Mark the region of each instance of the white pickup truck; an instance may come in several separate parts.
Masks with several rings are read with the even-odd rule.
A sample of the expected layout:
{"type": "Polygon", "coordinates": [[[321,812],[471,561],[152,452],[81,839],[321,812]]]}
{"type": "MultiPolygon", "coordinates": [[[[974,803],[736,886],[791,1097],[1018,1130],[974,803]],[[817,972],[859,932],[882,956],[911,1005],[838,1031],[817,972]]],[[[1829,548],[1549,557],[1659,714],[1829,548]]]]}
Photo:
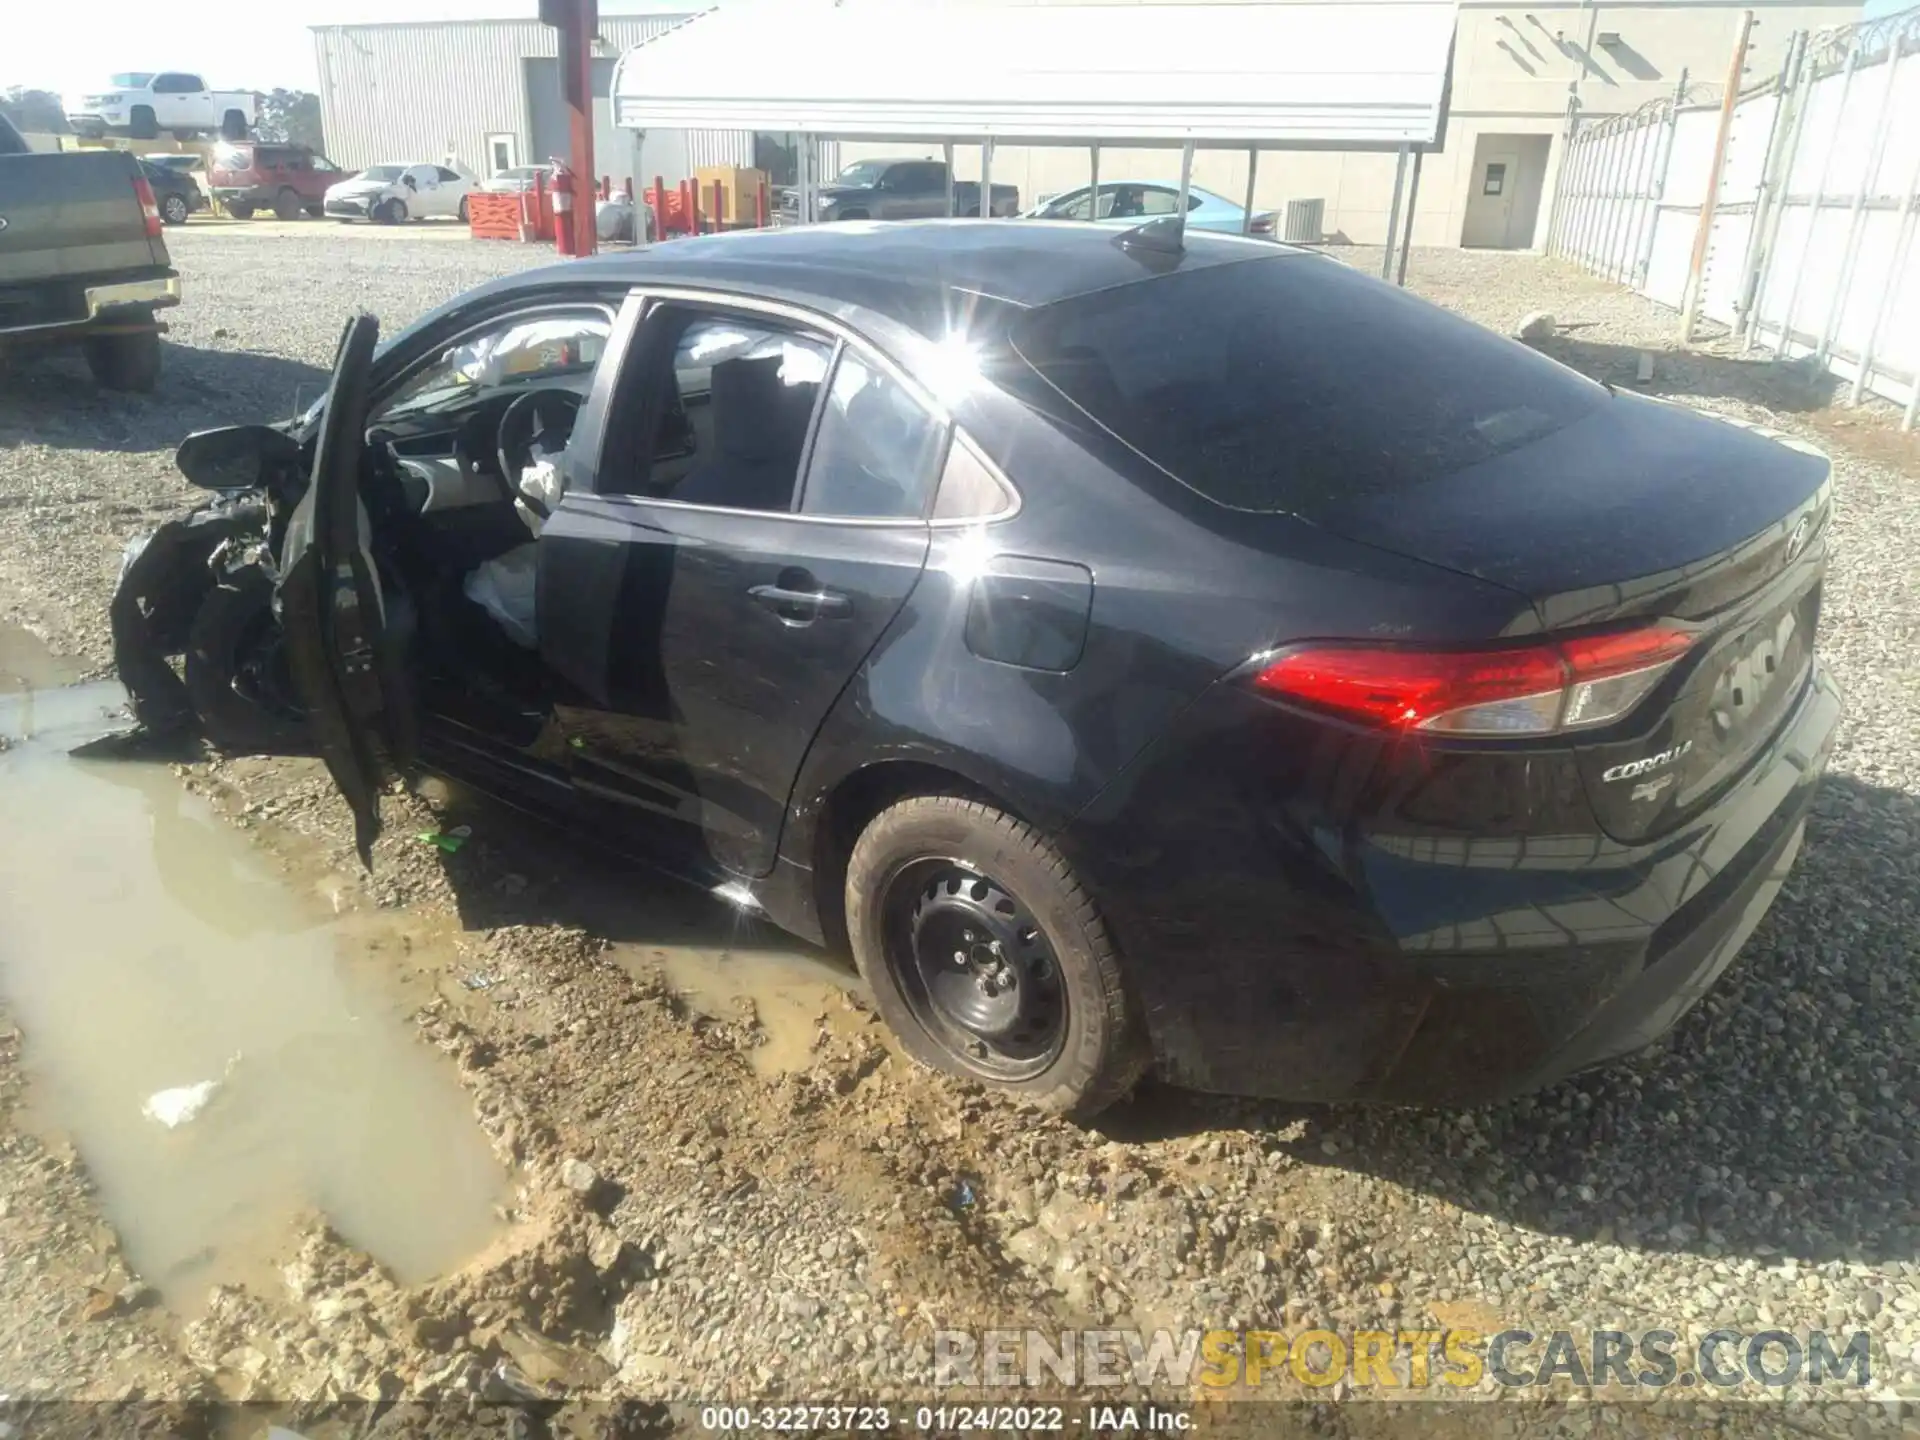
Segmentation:
{"type": "Polygon", "coordinates": [[[181,140],[216,132],[230,141],[246,138],[256,117],[252,92],[220,92],[209,89],[199,73],[174,71],[170,72],[122,72],[110,76],[106,87],[98,92],[66,97],[66,119],[78,135],[96,138],[111,134],[151,140],[166,132],[181,140]]]}

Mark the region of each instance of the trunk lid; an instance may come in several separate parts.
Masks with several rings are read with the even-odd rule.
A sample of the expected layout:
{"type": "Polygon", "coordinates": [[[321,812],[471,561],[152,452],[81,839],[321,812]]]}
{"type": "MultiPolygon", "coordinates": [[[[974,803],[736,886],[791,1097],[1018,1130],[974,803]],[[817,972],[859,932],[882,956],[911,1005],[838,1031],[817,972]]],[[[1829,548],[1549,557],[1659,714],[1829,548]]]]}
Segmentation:
{"type": "Polygon", "coordinates": [[[1622,843],[1651,839],[1683,823],[1711,803],[1776,733],[1810,676],[1826,561],[1831,502],[1830,466],[1820,452],[1788,436],[1634,395],[1616,394],[1578,421],[1537,441],[1451,475],[1392,495],[1334,499],[1313,518],[1328,529],[1516,590],[1533,602],[1544,629],[1556,632],[1642,620],[1677,619],[1698,627],[1698,644],[1629,716],[1574,752],[1591,804],[1602,829],[1622,843]]]}
{"type": "Polygon", "coordinates": [[[169,263],[163,241],[147,235],[145,218],[133,184],[139,171],[132,155],[104,151],[17,155],[0,158],[0,216],[7,222],[0,230],[0,330],[8,326],[5,287],[147,269],[169,263]]]}

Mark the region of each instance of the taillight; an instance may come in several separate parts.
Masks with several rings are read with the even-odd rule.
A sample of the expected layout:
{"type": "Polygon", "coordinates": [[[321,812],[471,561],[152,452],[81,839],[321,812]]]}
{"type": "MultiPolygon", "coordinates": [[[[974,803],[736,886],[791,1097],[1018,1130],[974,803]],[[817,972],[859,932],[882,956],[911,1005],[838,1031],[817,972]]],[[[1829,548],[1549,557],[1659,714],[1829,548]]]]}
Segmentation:
{"type": "Polygon", "coordinates": [[[1470,651],[1426,651],[1382,647],[1306,646],[1276,658],[1255,676],[1254,685],[1264,693],[1380,728],[1454,735],[1505,736],[1541,735],[1606,724],[1629,713],[1692,646],[1693,633],[1679,626],[1659,625],[1627,631],[1578,636],[1518,647],[1470,651]]]}
{"type": "Polygon", "coordinates": [[[150,183],[144,175],[136,175],[133,181],[134,189],[142,210],[145,223],[145,233],[149,238],[158,237],[162,232],[162,221],[154,193],[150,183]]]}

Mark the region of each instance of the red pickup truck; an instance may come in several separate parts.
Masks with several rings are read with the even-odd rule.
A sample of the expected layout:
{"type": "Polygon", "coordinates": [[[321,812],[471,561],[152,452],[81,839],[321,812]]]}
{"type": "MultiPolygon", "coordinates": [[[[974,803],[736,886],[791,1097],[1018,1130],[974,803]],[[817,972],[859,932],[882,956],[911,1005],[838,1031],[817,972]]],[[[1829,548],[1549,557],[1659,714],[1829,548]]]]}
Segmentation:
{"type": "Polygon", "coordinates": [[[279,219],[292,220],[305,215],[320,217],[326,191],[351,174],[304,145],[260,142],[238,142],[217,146],[208,169],[210,193],[237,219],[248,219],[259,210],[271,210],[279,219]]]}

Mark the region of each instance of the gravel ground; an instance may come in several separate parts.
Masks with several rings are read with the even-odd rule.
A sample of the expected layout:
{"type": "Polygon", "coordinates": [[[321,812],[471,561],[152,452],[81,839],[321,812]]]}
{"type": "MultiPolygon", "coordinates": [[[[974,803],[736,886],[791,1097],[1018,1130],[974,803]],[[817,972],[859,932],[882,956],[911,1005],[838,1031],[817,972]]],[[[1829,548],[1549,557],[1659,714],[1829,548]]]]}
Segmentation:
{"type": "MultiPolygon", "coordinates": [[[[682,1397],[922,1394],[930,1328],[984,1324],[1406,1328],[1865,1328],[1876,1338],[1872,1409],[1735,1410],[1725,1426],[1846,1434],[1897,1427],[1900,1398],[1920,1402],[1920,916],[1920,669],[1911,658],[1920,612],[1920,442],[1895,434],[1885,408],[1831,409],[1802,370],[1740,360],[1724,341],[1673,350],[1670,314],[1557,264],[1514,255],[1416,252],[1412,287],[1503,331],[1536,309],[1558,317],[1560,358],[1626,384],[1644,347],[1657,353],[1650,390],[1807,434],[1834,454],[1839,506],[1821,646],[1851,709],[1793,881],[1734,969],[1656,1052],[1508,1105],[1445,1116],[1351,1108],[1299,1110],[1148,1090],[1088,1132],[1022,1112],[906,1066],[856,1005],[829,1005],[812,1067],[770,1083],[747,1066],[755,1025],[700,1019],[604,941],[671,944],[712,912],[642,881],[606,879],[622,918],[579,920],[580,873],[516,823],[480,812],[476,842],[449,858],[402,841],[438,815],[425,797],[396,794],[377,869],[352,903],[457,914],[470,960],[503,980],[465,1003],[423,1009],[422,1032],[459,1062],[486,1126],[524,1178],[513,1242],[439,1285],[401,1293],[321,1230],[299,1238],[288,1296],[229,1295],[175,1339],[198,1374],[246,1373],[252,1395],[493,1393],[504,1365],[605,1396],[682,1397]]],[[[100,395],[69,360],[0,379],[0,614],[98,669],[108,662],[104,609],[122,544],[191,494],[169,467],[172,442],[203,423],[278,416],[317,392],[344,314],[362,305],[396,325],[479,279],[540,259],[510,247],[222,235],[189,229],[171,240],[187,284],[161,392],[148,400],[100,395]]],[[[276,826],[350,870],[343,817],[309,764],[213,759],[187,768],[188,782],[266,839],[276,826]]],[[[4,1150],[0,1183],[42,1195],[61,1175],[4,1150]]],[[[31,1360],[57,1390],[86,1370],[41,1341],[31,1360]]],[[[0,1309],[31,1279],[0,1255],[0,1309]]],[[[0,1333],[0,1392],[23,1378],[0,1333]]],[[[151,1393],[170,1393],[180,1367],[158,1366],[151,1393]]],[[[1349,1406],[1338,1425],[1364,1434],[1368,1413],[1349,1406]]]]}

